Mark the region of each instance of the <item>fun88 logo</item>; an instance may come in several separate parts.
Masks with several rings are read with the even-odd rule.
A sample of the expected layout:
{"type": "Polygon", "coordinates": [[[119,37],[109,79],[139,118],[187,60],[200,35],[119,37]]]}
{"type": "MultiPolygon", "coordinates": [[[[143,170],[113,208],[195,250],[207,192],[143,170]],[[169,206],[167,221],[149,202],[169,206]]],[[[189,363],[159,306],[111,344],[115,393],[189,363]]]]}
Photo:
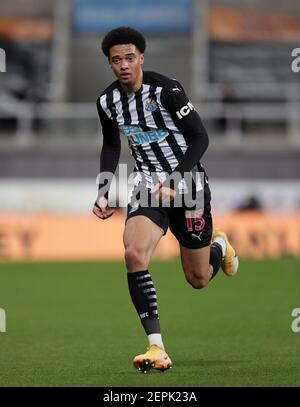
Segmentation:
{"type": "Polygon", "coordinates": [[[163,139],[168,136],[168,131],[166,130],[160,129],[156,129],[145,131],[142,130],[142,128],[136,125],[120,125],[119,127],[121,136],[122,135],[128,137],[129,141],[134,145],[148,144],[149,143],[158,141],[163,139]]]}
{"type": "Polygon", "coordinates": [[[5,71],[6,73],[6,54],[4,49],[0,48],[0,72],[4,73],[5,71]]]}

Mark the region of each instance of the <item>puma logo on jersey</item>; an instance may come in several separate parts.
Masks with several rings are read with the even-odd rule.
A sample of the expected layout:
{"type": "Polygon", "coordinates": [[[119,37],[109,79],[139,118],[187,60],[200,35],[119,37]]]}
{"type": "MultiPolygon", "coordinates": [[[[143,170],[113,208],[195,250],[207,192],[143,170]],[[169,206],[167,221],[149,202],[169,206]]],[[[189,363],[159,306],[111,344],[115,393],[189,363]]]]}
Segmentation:
{"type": "Polygon", "coordinates": [[[177,110],[176,114],[180,120],[181,119],[189,114],[191,111],[196,110],[191,102],[188,102],[188,104],[184,106],[178,111],[177,110]]]}

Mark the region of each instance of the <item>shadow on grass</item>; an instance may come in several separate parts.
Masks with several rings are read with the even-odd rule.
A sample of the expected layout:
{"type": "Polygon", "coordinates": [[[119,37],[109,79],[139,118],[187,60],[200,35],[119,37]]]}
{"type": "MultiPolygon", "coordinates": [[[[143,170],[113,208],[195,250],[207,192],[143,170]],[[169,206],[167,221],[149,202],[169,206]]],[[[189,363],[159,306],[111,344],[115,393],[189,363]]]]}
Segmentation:
{"type": "Polygon", "coordinates": [[[215,360],[195,359],[188,359],[190,360],[185,359],[184,361],[177,361],[176,365],[178,365],[182,367],[192,367],[190,366],[199,367],[206,367],[210,366],[215,367],[213,366],[225,367],[229,367],[247,363],[249,362],[245,360],[215,360]]]}

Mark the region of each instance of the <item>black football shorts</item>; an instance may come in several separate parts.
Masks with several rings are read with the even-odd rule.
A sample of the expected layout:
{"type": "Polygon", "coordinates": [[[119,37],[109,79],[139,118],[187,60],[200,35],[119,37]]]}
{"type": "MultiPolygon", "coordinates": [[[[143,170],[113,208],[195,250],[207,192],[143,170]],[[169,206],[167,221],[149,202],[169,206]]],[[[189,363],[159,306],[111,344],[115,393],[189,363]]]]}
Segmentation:
{"type": "Polygon", "coordinates": [[[205,182],[204,191],[204,210],[192,210],[184,205],[181,207],[169,207],[167,208],[160,205],[159,207],[143,206],[133,207],[130,202],[127,209],[127,217],[126,222],[129,218],[140,215],[145,216],[151,220],[163,230],[165,235],[169,228],[180,244],[184,247],[194,249],[205,247],[210,245],[212,236],[212,224],[211,207],[210,203],[211,199],[211,194],[209,186],[207,182],[205,182]]]}

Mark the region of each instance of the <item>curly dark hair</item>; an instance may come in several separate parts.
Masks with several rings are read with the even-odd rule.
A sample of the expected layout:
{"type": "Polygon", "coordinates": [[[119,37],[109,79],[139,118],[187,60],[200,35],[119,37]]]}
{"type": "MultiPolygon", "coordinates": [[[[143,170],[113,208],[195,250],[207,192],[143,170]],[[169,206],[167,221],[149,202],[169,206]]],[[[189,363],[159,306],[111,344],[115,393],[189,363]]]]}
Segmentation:
{"type": "Polygon", "coordinates": [[[109,57],[109,52],[110,48],[116,45],[125,44],[134,44],[138,50],[143,54],[146,48],[146,43],[145,39],[142,34],[138,31],[130,27],[119,27],[114,29],[107,33],[102,42],[102,50],[106,57],[109,57]]]}

